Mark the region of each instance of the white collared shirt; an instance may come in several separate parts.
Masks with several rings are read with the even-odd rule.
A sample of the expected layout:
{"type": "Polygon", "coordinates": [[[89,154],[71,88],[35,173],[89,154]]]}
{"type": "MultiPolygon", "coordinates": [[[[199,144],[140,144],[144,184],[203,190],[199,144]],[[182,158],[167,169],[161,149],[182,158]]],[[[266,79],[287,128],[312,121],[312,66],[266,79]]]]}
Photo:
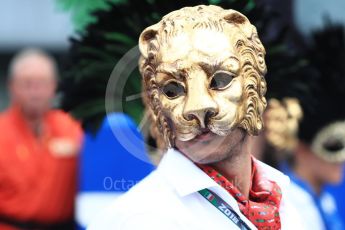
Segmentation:
{"type": "MultiPolygon", "coordinates": [[[[100,214],[88,229],[91,230],[133,230],[137,229],[148,230],[206,230],[215,229],[220,230],[239,229],[236,225],[197,192],[206,188],[213,191],[232,207],[233,209],[251,229],[257,229],[240,211],[236,200],[223,188],[219,185],[200,169],[191,161],[175,149],[169,149],[161,161],[157,169],[128,192],[115,201],[105,212],[100,214]]],[[[286,203],[286,199],[284,193],[289,183],[289,178],[280,172],[258,161],[262,166],[267,175],[268,179],[276,182],[281,188],[283,195],[280,208],[280,213],[283,230],[288,229],[299,229],[300,223],[293,210],[286,203]]]]}

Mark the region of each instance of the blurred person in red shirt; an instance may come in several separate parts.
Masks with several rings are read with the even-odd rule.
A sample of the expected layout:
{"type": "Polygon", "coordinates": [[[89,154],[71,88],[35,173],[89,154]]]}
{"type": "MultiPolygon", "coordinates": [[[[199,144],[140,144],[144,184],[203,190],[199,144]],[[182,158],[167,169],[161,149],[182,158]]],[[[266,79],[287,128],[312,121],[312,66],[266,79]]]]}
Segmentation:
{"type": "Polygon", "coordinates": [[[51,109],[51,104],[55,94],[57,83],[57,69],[54,59],[41,50],[28,49],[21,52],[14,57],[10,65],[8,87],[11,99],[11,106],[0,115],[0,229],[73,229],[74,198],[76,191],[77,156],[82,140],[82,131],[78,122],[62,111],[51,109]]]}

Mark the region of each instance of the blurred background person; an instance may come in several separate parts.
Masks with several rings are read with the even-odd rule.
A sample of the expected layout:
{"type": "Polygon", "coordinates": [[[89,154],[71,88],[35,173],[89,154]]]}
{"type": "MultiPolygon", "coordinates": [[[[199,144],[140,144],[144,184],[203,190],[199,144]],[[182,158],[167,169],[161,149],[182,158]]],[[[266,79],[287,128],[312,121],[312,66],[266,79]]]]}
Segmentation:
{"type": "MultiPolygon", "coordinates": [[[[58,9],[58,3],[64,3],[69,6],[75,3],[70,1],[40,0],[29,0],[24,2],[20,0],[3,0],[0,4],[0,109],[5,110],[10,103],[7,95],[6,72],[10,60],[17,51],[26,47],[39,47],[47,51],[54,56],[60,70],[59,83],[53,104],[53,108],[61,108],[68,111],[82,121],[85,129],[85,136],[78,159],[77,179],[70,186],[77,187],[74,217],[78,227],[83,230],[94,215],[123,193],[153,170],[154,166],[150,164],[149,160],[140,131],[132,118],[118,110],[111,114],[106,114],[104,95],[111,71],[117,61],[112,55],[108,60],[98,58],[103,52],[87,48],[80,55],[76,55],[78,60],[89,59],[84,66],[69,57],[69,48],[71,44],[69,37],[73,36],[78,37],[75,31],[80,32],[79,25],[72,23],[78,21],[93,22],[97,21],[91,12],[98,7],[103,8],[113,0],[82,1],[76,2],[81,16],[75,17],[58,9]],[[115,136],[113,132],[121,132],[125,135],[132,135],[136,137],[137,142],[130,142],[138,148],[137,157],[133,156],[120,142],[115,136]],[[77,101],[77,107],[64,106],[65,103],[61,101],[63,95],[67,104],[72,104],[77,101]],[[65,68],[65,63],[70,63],[78,71],[72,72],[69,68],[65,68]],[[63,89],[62,85],[67,85],[74,95],[67,94],[63,89]],[[96,82],[87,81],[87,74],[96,76],[96,82]],[[73,85],[76,76],[80,77],[80,85],[73,85]]],[[[138,113],[142,108],[135,106],[140,99],[133,102],[129,107],[134,113],[138,113]]],[[[70,208],[65,208],[66,215],[70,216],[70,208]]],[[[62,200],[59,206],[70,205],[69,200],[66,205],[62,200]]],[[[42,196],[42,202],[46,202],[46,198],[42,196]]],[[[132,13],[127,11],[129,18],[132,13]]]]}
{"type": "MultiPolygon", "coordinates": [[[[298,105],[296,99],[286,98],[280,101],[271,98],[265,117],[266,126],[265,133],[258,138],[256,145],[261,151],[259,157],[276,168],[281,170],[289,176],[291,181],[289,193],[290,200],[296,212],[303,220],[303,229],[344,229],[343,221],[337,207],[336,201],[332,194],[327,191],[326,186],[332,184],[338,184],[342,181],[343,167],[344,160],[340,159],[337,161],[329,160],[334,156],[326,156],[320,157],[312,147],[310,142],[306,143],[302,140],[299,140],[297,134],[298,126],[298,122],[301,118],[302,112],[298,105]],[[289,100],[293,100],[294,105],[287,105],[289,100]]],[[[341,132],[330,138],[343,138],[341,132]]],[[[341,124],[336,129],[345,129],[341,124]]]]}
{"type": "Polygon", "coordinates": [[[345,109],[340,98],[345,98],[345,38],[344,27],[341,25],[334,25],[328,22],[322,30],[314,31],[307,49],[306,56],[312,71],[301,75],[314,75],[313,82],[306,81],[306,88],[312,96],[308,99],[302,96],[299,98],[303,112],[303,118],[301,121],[298,134],[299,141],[290,159],[287,164],[283,165],[282,169],[290,178],[292,182],[290,193],[291,200],[302,218],[307,229],[322,230],[324,229],[331,230],[345,229],[345,226],[338,211],[335,199],[330,193],[325,190],[326,184],[339,184],[343,179],[345,156],[345,109]]]}
{"type": "MultiPolygon", "coordinates": [[[[268,85],[275,85],[273,93],[279,100],[271,99],[265,114],[265,134],[259,138],[257,145],[262,151],[260,157],[264,159],[275,159],[270,162],[274,167],[279,168],[291,178],[291,184],[288,196],[298,215],[303,219],[304,229],[332,230],[339,229],[345,229],[345,227],[334,196],[328,192],[327,185],[338,184],[343,180],[345,156],[345,109],[339,99],[345,97],[345,62],[345,33],[342,25],[333,25],[328,22],[323,30],[314,31],[310,42],[306,45],[306,49],[300,51],[296,59],[306,60],[304,65],[296,66],[295,71],[285,73],[284,78],[267,78],[268,85]]],[[[338,202],[344,199],[338,197],[338,202]]]]}
{"type": "Polygon", "coordinates": [[[0,115],[0,200],[0,229],[73,229],[74,198],[77,184],[77,157],[82,140],[82,131],[78,122],[62,111],[51,109],[51,103],[54,98],[57,84],[58,73],[54,59],[40,49],[27,49],[18,53],[12,60],[9,67],[8,78],[8,86],[11,102],[9,108],[0,115]]]}

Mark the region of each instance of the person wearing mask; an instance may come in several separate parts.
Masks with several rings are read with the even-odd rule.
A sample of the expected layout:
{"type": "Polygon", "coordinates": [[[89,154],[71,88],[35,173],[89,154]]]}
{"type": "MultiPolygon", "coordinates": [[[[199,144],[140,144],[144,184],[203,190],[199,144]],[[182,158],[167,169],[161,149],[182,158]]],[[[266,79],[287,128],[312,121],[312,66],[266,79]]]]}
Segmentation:
{"type": "Polygon", "coordinates": [[[155,171],[114,202],[89,228],[93,230],[108,229],[126,230],[131,229],[199,229],[301,229],[285,195],[289,180],[287,176],[255,159],[252,155],[253,136],[257,135],[263,128],[262,116],[266,106],[266,84],[264,78],[266,72],[265,49],[258,37],[256,29],[243,14],[237,11],[210,5],[199,5],[174,11],[164,16],[161,21],[145,29],[139,37],[139,47],[141,54],[139,67],[143,80],[143,92],[145,104],[157,136],[161,142],[159,147],[165,149],[163,158],[155,171]]]}

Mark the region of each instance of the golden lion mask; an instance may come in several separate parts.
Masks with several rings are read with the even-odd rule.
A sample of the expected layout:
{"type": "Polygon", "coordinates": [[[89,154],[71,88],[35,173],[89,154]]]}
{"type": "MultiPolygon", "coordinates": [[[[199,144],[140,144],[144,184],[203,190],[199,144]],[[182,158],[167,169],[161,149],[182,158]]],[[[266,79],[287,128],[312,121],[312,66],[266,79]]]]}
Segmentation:
{"type": "Polygon", "coordinates": [[[143,79],[143,91],[144,101],[153,123],[153,136],[160,142],[164,141],[165,147],[173,147],[175,138],[184,141],[189,141],[206,129],[223,136],[228,135],[233,129],[240,127],[246,130],[251,135],[256,135],[263,127],[262,115],[267,103],[265,98],[266,84],[264,77],[266,70],[264,58],[265,50],[258,37],[256,29],[245,16],[234,10],[225,10],[216,6],[202,6],[186,7],[168,14],[159,22],[145,29],[139,37],[139,47],[142,55],[139,64],[140,69],[143,79]]]}

